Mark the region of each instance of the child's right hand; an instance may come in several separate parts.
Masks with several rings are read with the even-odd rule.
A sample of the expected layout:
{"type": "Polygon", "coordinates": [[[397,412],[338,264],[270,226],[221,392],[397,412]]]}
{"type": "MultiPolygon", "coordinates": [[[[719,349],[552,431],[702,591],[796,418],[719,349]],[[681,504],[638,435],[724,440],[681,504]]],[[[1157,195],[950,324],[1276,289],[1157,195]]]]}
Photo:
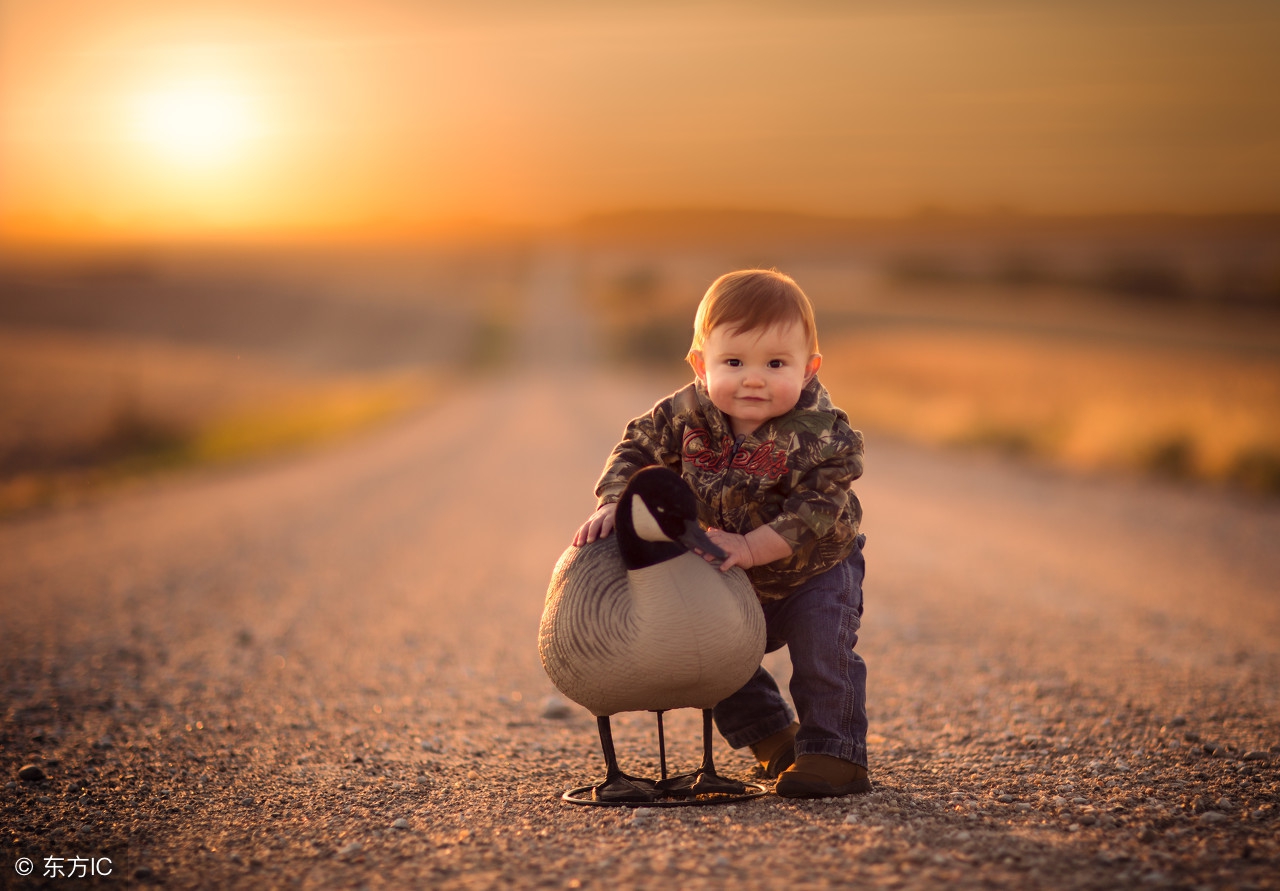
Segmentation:
{"type": "Polygon", "coordinates": [[[613,531],[615,515],[617,507],[617,503],[607,503],[598,508],[576,533],[572,541],[573,546],[578,547],[608,536],[613,531]]]}

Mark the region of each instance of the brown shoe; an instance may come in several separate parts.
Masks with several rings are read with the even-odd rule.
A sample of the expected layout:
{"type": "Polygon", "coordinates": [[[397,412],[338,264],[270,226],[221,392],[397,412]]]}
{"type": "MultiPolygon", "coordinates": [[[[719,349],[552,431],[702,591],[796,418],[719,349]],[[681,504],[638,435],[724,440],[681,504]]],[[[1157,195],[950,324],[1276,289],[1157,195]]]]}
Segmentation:
{"type": "Polygon", "coordinates": [[[800,725],[794,721],[790,726],[751,745],[750,749],[768,778],[776,778],[795,762],[794,740],[800,725]]]}
{"type": "Polygon", "coordinates": [[[866,793],[872,790],[867,770],[864,766],[827,755],[800,755],[793,765],[781,774],[774,790],[780,797],[795,798],[824,798],[866,793]]]}

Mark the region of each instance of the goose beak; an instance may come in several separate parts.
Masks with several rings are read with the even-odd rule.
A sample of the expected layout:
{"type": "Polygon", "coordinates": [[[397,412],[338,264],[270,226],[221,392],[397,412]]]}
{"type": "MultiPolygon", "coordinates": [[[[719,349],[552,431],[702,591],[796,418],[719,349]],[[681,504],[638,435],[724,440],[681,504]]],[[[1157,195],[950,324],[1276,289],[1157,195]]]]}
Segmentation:
{"type": "Polygon", "coordinates": [[[684,533],[678,539],[680,543],[690,550],[696,550],[712,556],[720,560],[727,559],[727,553],[713,543],[695,520],[691,519],[686,521],[684,533]]]}

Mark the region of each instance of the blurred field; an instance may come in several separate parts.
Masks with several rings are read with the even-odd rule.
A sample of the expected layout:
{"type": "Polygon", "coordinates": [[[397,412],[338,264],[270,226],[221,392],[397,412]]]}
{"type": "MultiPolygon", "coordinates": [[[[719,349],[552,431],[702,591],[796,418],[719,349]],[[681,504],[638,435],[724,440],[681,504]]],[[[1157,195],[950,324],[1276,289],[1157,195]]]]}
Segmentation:
{"type": "Polygon", "coordinates": [[[871,429],[933,444],[989,448],[1012,456],[1045,459],[1077,469],[1135,470],[1179,479],[1224,482],[1253,491],[1280,494],[1280,358],[1273,356],[1232,356],[1179,347],[1134,347],[1078,339],[1056,340],[1034,335],[979,332],[873,330],[843,333],[828,341],[826,383],[857,422],[871,429]]]}
{"type": "Polygon", "coordinates": [[[549,239],[435,247],[260,248],[35,258],[0,266],[0,513],[51,502],[156,470],[246,459],[316,445],[425,405],[437,393],[476,373],[518,373],[520,338],[571,337],[601,361],[637,365],[654,378],[654,397],[689,378],[684,362],[696,303],[713,278],[734,267],[775,266],[794,275],[815,301],[825,362],[822,378],[857,424],[872,433],[1091,471],[1136,472],[1280,495],[1280,226],[1273,220],[1204,228],[1045,229],[1016,220],[961,229],[928,221],[909,229],[842,229],[820,219],[680,216],[584,226],[549,239]],[[564,258],[577,294],[544,295],[530,277],[531,258],[546,250],[564,258]]]}
{"type": "Polygon", "coordinates": [[[490,262],[461,253],[440,256],[338,253],[330,258],[313,254],[77,261],[4,270],[0,281],[0,514],[68,500],[155,472],[277,455],[341,438],[425,405],[450,381],[500,362],[516,297],[511,254],[490,262]]]}
{"type": "Polygon", "coordinates": [[[211,349],[36,329],[0,328],[0,513],[72,498],[145,472],[265,456],[316,444],[352,433],[424,403],[433,392],[433,381],[425,370],[336,373],[304,371],[257,357],[247,358],[211,349]]]}

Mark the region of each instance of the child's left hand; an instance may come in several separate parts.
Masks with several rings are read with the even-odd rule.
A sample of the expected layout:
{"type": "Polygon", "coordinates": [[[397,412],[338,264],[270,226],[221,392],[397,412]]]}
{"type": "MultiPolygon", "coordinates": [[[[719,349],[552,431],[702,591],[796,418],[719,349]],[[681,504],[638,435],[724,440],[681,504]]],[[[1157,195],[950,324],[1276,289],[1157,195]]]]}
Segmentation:
{"type": "MultiPolygon", "coordinates": [[[[728,555],[720,564],[719,569],[723,572],[737,566],[743,570],[790,556],[792,552],[791,546],[769,526],[762,526],[745,535],[729,533],[714,526],[706,530],[710,540],[728,555]]],[[[699,552],[707,562],[715,562],[716,558],[704,552],[699,552]]]]}
{"type": "MultiPolygon", "coordinates": [[[[706,530],[708,538],[726,553],[726,558],[720,562],[719,569],[723,572],[735,566],[746,569],[756,565],[746,536],[729,532],[713,527],[706,530]]],[[[709,562],[715,562],[715,558],[710,554],[702,553],[703,558],[709,562]]]]}

